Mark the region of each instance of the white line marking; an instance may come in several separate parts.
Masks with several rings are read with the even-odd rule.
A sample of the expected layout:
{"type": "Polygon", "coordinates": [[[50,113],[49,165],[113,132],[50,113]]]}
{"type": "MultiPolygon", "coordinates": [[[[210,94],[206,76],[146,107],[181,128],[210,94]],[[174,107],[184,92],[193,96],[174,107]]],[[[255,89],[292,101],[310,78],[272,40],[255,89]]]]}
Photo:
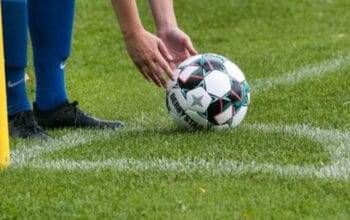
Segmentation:
{"type": "Polygon", "coordinates": [[[311,65],[306,66],[299,69],[286,74],[282,74],[278,76],[274,76],[269,78],[258,79],[252,82],[252,86],[254,95],[271,89],[279,85],[293,85],[298,83],[304,80],[309,79],[313,77],[320,77],[328,73],[331,73],[342,68],[344,68],[350,65],[350,54],[346,55],[340,55],[335,58],[331,59],[319,64],[311,65]]]}
{"type": "Polygon", "coordinates": [[[314,128],[307,125],[291,125],[283,126],[264,124],[253,124],[249,125],[243,125],[249,129],[266,132],[286,132],[292,135],[297,135],[303,137],[307,137],[316,141],[322,144],[329,151],[332,161],[339,161],[345,159],[350,159],[350,132],[348,132],[332,129],[328,129],[314,128]]]}
{"type": "Polygon", "coordinates": [[[88,144],[94,141],[97,141],[103,139],[109,138],[111,135],[116,134],[116,131],[106,130],[76,130],[65,135],[61,137],[28,147],[26,146],[21,146],[11,152],[11,164],[14,166],[26,164],[45,153],[50,153],[79,146],[80,145],[88,144]]]}
{"type": "Polygon", "coordinates": [[[108,169],[112,169],[121,172],[143,172],[150,171],[154,172],[199,173],[203,175],[215,176],[228,175],[236,175],[250,173],[261,173],[276,174],[282,176],[310,177],[337,179],[342,180],[346,180],[350,179],[350,162],[346,161],[341,164],[335,164],[323,167],[318,167],[313,165],[307,166],[268,164],[254,162],[246,163],[235,161],[226,160],[214,161],[209,161],[201,159],[192,159],[172,160],[161,158],[143,159],[139,160],[130,158],[123,158],[119,159],[113,159],[101,161],[89,161],[85,160],[81,161],[63,160],[55,160],[51,161],[39,160],[25,166],[32,168],[50,170],[89,171],[108,169]]]}
{"type": "MultiPolygon", "coordinates": [[[[47,161],[37,158],[32,158],[31,163],[17,163],[16,168],[27,167],[48,170],[83,170],[114,169],[118,171],[131,171],[135,172],[146,171],[173,172],[188,172],[190,173],[197,172],[210,175],[221,175],[251,173],[273,173],[284,176],[317,177],[322,178],[345,179],[349,179],[350,175],[350,155],[349,151],[350,147],[350,133],[334,130],[329,130],[310,127],[306,125],[282,126],[263,124],[253,124],[251,125],[246,125],[242,128],[250,129],[262,132],[278,132],[310,138],[326,146],[335,162],[335,163],[321,167],[316,165],[303,166],[291,165],[268,164],[253,162],[246,163],[242,162],[226,160],[210,161],[198,158],[193,160],[187,159],[180,160],[158,159],[157,158],[138,160],[130,158],[111,159],[103,161],[75,161],[62,159],[62,160],[47,161]]],[[[68,145],[60,144],[46,152],[52,152],[60,149],[66,149],[77,145],[68,145]]]]}

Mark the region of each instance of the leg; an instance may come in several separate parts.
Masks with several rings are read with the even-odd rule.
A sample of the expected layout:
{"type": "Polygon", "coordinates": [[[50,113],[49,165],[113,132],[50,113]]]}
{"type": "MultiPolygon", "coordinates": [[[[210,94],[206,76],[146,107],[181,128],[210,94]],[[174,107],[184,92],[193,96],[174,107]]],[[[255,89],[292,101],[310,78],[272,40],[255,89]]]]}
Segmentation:
{"type": "Polygon", "coordinates": [[[66,92],[64,78],[64,63],[69,56],[70,52],[74,11],[74,0],[28,0],[29,18],[29,26],[33,48],[36,77],[36,105],[38,109],[45,111],[52,110],[66,102],[68,98],[66,92]]]}
{"type": "Polygon", "coordinates": [[[26,0],[2,0],[2,7],[3,22],[4,36],[5,59],[7,95],[9,118],[9,132],[11,137],[28,138],[33,138],[46,139],[48,136],[38,125],[35,121],[31,108],[31,106],[26,93],[24,73],[25,71],[27,60],[27,7],[26,0]]]}
{"type": "Polygon", "coordinates": [[[31,110],[31,106],[26,94],[25,81],[24,75],[27,62],[27,9],[26,0],[3,0],[2,4],[3,26],[4,36],[5,60],[7,97],[8,107],[8,112],[10,116],[20,112],[31,110]]]}
{"type": "Polygon", "coordinates": [[[36,100],[34,107],[34,115],[39,124],[47,128],[72,127],[105,128],[116,129],[123,128],[123,123],[116,121],[104,121],[91,116],[80,110],[77,102],[69,103],[66,93],[64,81],[64,62],[68,57],[70,52],[74,11],[74,0],[28,0],[29,18],[29,26],[32,40],[37,83],[36,100]]]}

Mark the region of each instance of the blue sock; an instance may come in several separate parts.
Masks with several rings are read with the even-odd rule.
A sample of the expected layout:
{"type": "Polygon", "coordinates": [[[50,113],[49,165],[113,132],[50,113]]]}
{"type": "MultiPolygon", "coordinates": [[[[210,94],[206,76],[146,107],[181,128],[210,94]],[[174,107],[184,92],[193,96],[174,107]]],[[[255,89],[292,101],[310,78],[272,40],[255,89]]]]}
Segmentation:
{"type": "Polygon", "coordinates": [[[23,111],[31,110],[31,105],[27,97],[25,83],[25,71],[27,60],[27,6],[25,0],[3,0],[2,4],[3,26],[4,36],[5,62],[7,99],[8,107],[8,114],[11,115],[23,111]]]}
{"type": "Polygon", "coordinates": [[[39,110],[45,111],[54,109],[68,100],[66,92],[64,77],[64,63],[69,56],[70,52],[72,32],[74,13],[74,0],[28,0],[29,20],[29,26],[33,48],[35,72],[36,72],[36,104],[39,110]]]}

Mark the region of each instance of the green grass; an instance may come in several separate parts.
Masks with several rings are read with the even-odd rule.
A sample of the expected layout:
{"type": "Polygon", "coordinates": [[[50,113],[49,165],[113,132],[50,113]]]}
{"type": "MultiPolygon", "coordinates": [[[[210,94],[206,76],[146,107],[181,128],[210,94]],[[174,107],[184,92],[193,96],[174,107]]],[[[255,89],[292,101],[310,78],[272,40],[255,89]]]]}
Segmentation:
{"type": "MultiPolygon", "coordinates": [[[[72,56],[67,65],[67,82],[70,98],[79,101],[82,109],[100,117],[125,120],[129,126],[126,130],[106,137],[55,152],[46,152],[39,158],[47,161],[64,159],[72,161],[100,161],[115,159],[131,158],[142,161],[150,161],[160,158],[170,160],[202,159],[208,161],[232,160],[244,163],[271,164],[281,166],[320,167],[332,164],[332,156],[320,142],[308,136],[282,131],[265,131],[249,128],[253,124],[267,124],[283,126],[304,124],[329,130],[336,129],[345,132],[350,133],[350,67],[346,66],[323,76],[305,80],[290,86],[282,85],[256,95],[252,84],[252,101],[247,118],[239,129],[224,131],[188,133],[177,130],[166,112],[164,101],[164,91],[144,81],[126,54],[116,22],[108,1],[90,1],[78,0],[72,56]]],[[[166,219],[350,219],[350,179],[317,178],[313,176],[279,175],[275,172],[245,172],[241,174],[215,175],[209,172],[188,172],[184,170],[176,172],[156,170],[136,170],[122,171],[111,168],[87,170],[49,170],[33,168],[29,166],[11,168],[0,173],[0,219],[166,219]]],[[[276,77],[311,64],[316,65],[342,54],[350,54],[350,3],[346,0],[336,0],[244,1],[240,0],[224,1],[206,0],[196,1],[176,0],[175,5],[179,24],[192,38],[195,45],[200,52],[215,52],[231,58],[243,69],[250,82],[270,77],[276,77]]],[[[138,1],[145,26],[150,30],[155,30],[145,1],[138,1]]],[[[38,143],[34,141],[12,140],[13,150],[23,151],[38,143]]],[[[67,129],[50,131],[51,135],[59,138],[75,131],[67,129]]],[[[32,98],[34,89],[33,81],[29,81],[29,90],[32,98]]]]}

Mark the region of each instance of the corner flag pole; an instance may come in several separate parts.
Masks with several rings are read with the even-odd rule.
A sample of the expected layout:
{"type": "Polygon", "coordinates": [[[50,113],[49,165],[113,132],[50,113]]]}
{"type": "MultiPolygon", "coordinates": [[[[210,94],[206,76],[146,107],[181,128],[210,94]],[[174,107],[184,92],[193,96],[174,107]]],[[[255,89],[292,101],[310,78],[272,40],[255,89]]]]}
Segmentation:
{"type": "Polygon", "coordinates": [[[2,23],[1,4],[0,7],[0,170],[3,169],[7,168],[10,162],[9,136],[8,129],[7,109],[6,96],[6,85],[5,78],[4,57],[3,32],[2,23]]]}

